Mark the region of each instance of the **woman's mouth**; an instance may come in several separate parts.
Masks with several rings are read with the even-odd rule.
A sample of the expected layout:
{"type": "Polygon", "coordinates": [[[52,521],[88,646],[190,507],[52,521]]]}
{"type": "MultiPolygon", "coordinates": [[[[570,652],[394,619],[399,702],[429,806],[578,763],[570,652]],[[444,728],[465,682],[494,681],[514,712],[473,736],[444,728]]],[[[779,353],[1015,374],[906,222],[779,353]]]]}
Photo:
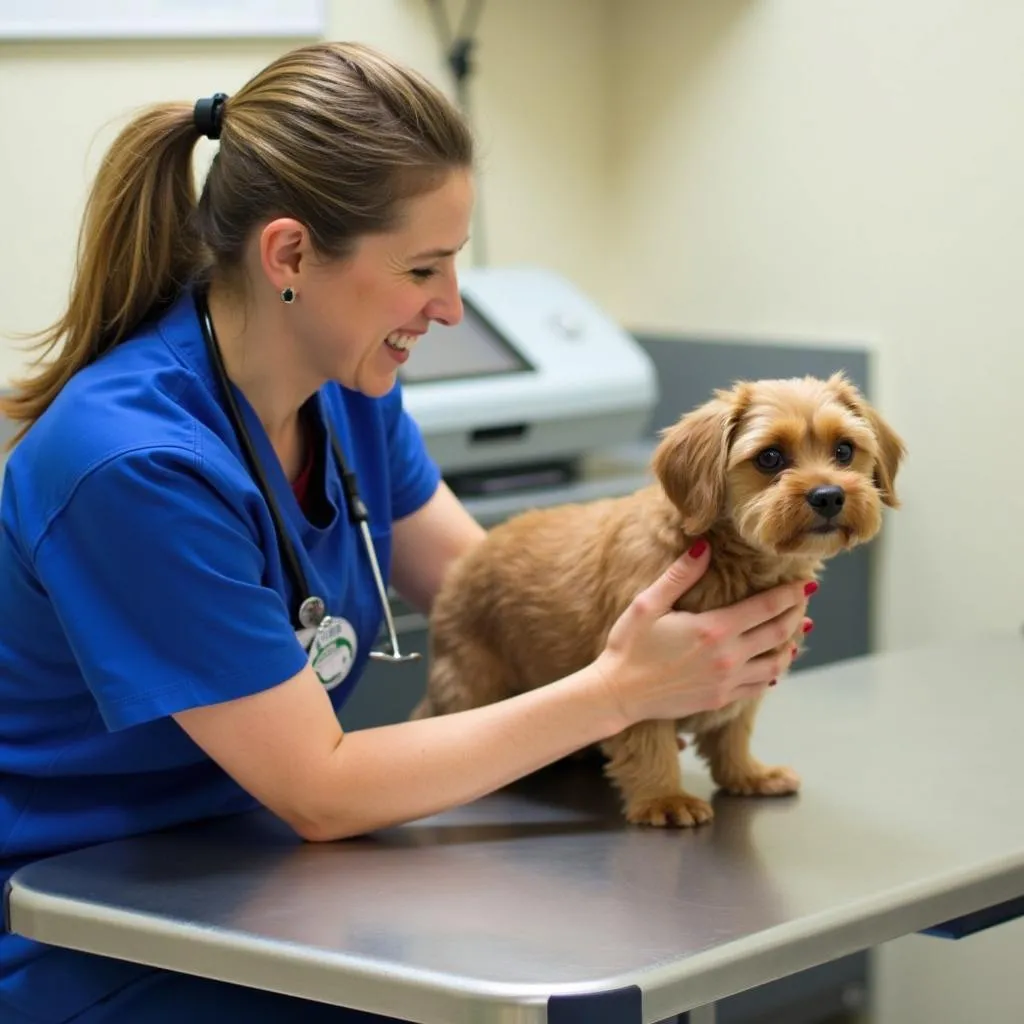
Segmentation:
{"type": "Polygon", "coordinates": [[[395,360],[402,364],[408,359],[410,351],[418,339],[418,335],[397,331],[392,333],[385,339],[385,346],[395,360]]]}

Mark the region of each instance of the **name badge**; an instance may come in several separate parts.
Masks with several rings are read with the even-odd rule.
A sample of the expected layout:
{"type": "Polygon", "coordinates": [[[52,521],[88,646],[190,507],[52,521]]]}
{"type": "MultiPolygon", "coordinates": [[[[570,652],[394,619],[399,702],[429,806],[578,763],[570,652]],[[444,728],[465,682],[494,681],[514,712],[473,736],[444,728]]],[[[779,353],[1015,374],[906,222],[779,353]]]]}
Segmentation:
{"type": "Polygon", "coordinates": [[[296,632],[297,638],[307,652],[310,664],[325,689],[329,691],[344,681],[350,673],[357,651],[357,639],[353,626],[343,617],[325,616],[318,626],[305,628],[296,632]]]}

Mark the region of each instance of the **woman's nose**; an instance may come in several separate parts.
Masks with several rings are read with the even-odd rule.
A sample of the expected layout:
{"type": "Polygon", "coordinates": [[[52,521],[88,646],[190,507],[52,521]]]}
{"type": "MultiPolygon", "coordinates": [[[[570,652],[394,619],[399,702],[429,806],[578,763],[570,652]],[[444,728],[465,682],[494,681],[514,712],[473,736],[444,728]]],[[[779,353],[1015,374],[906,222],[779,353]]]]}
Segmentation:
{"type": "Polygon", "coordinates": [[[463,305],[456,276],[452,275],[450,278],[446,278],[440,293],[432,299],[427,310],[430,319],[452,326],[460,322],[463,316],[463,305]]]}

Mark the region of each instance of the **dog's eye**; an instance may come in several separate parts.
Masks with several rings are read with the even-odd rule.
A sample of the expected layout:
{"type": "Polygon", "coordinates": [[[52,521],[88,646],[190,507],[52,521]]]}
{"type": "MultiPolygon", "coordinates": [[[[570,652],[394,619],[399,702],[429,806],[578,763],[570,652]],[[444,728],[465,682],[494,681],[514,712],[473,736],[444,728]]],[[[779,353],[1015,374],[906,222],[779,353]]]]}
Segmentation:
{"type": "Polygon", "coordinates": [[[759,453],[754,460],[757,468],[765,472],[775,472],[783,468],[785,460],[781,452],[776,448],[768,448],[759,453]]]}
{"type": "Polygon", "coordinates": [[[854,449],[852,444],[848,442],[840,442],[835,449],[834,456],[837,463],[841,465],[847,465],[852,461],[854,453],[854,449]]]}

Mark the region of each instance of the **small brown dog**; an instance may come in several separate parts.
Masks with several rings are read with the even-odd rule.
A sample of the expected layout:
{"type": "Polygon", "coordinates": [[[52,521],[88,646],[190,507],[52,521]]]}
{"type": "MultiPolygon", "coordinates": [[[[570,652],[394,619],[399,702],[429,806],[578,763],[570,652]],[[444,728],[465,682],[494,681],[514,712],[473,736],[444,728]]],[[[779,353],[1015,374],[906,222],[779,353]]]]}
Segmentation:
{"type": "MultiPolygon", "coordinates": [[[[711,563],[702,578],[676,604],[677,609],[697,612],[727,605],[784,582],[816,578],[826,559],[871,539],[880,530],[883,504],[897,508],[894,479],[905,451],[902,441],[841,373],[824,380],[812,378],[739,382],[663,431],[652,461],[657,482],[629,496],[526,512],[498,526],[450,570],[432,611],[430,676],[426,695],[412,717],[449,713],[496,701],[576,672],[601,654],[608,631],[629,603],[700,535],[711,543],[711,563]]],[[[711,820],[712,808],[682,787],[678,733],[691,733],[715,783],[729,793],[775,795],[795,792],[800,780],[789,768],[764,766],[753,757],[749,743],[760,697],[674,721],[644,721],[601,743],[607,774],[620,791],[629,822],[688,826],[711,820]]]]}

